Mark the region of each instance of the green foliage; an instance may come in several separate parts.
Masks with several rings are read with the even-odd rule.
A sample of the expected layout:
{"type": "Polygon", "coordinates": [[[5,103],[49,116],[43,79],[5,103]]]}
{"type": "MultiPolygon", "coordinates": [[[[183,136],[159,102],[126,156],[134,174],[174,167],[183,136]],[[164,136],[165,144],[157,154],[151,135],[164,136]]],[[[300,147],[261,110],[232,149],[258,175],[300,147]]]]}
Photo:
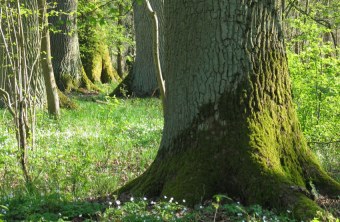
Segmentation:
{"type": "Polygon", "coordinates": [[[339,218],[336,218],[331,214],[327,212],[318,212],[317,215],[311,222],[320,222],[324,221],[331,222],[338,222],[340,221],[339,218]]]}
{"type": "MultiPolygon", "coordinates": [[[[63,110],[62,119],[58,120],[51,120],[46,112],[37,112],[37,125],[35,131],[35,146],[29,150],[30,171],[33,179],[33,191],[28,190],[25,186],[21,171],[16,158],[18,154],[13,130],[7,111],[0,110],[0,190],[0,205],[10,204],[8,215],[21,215],[27,207],[27,215],[34,214],[36,206],[26,204],[34,198],[37,202],[54,193],[67,200],[70,205],[79,198],[104,196],[114,191],[125,183],[141,174],[148,167],[155,156],[159,145],[163,122],[160,102],[155,99],[144,100],[140,99],[123,100],[109,99],[104,96],[94,96],[79,95],[77,101],[79,108],[75,110],[63,110]]],[[[49,212],[50,209],[45,207],[45,212],[49,212]]],[[[37,212],[42,215],[43,211],[37,212]]]]}
{"type": "Polygon", "coordinates": [[[309,5],[309,14],[293,19],[289,19],[286,21],[290,30],[294,30],[297,34],[287,41],[289,67],[292,78],[293,97],[295,102],[299,120],[305,136],[311,148],[315,151],[326,170],[330,171],[336,178],[340,179],[340,175],[335,170],[339,168],[340,144],[339,124],[340,120],[340,96],[339,92],[340,76],[340,59],[339,61],[340,50],[335,48],[332,36],[333,28],[339,25],[338,18],[340,6],[336,1],[332,1],[333,6],[325,6],[320,1],[309,5]],[[318,22],[319,20],[327,23],[318,22]]]}
{"type": "Polygon", "coordinates": [[[133,46],[134,44],[132,33],[132,18],[131,14],[132,10],[132,0],[126,0],[110,1],[106,0],[96,1],[88,0],[79,0],[78,15],[79,20],[78,25],[80,40],[80,46],[82,55],[82,59],[86,59],[86,54],[96,49],[98,44],[105,44],[109,46],[111,50],[116,51],[118,46],[122,51],[129,47],[133,46]]]}

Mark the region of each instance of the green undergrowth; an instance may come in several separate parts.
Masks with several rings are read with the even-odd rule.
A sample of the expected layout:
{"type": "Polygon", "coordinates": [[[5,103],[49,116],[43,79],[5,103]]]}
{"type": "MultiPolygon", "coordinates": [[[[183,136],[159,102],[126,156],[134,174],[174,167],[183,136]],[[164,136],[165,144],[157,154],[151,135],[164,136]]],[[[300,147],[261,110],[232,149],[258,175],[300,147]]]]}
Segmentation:
{"type": "Polygon", "coordinates": [[[282,215],[278,215],[271,211],[262,209],[261,206],[255,205],[247,207],[242,206],[241,204],[230,199],[226,202],[223,195],[216,195],[213,202],[208,202],[204,204],[195,206],[195,208],[187,208],[185,205],[185,200],[177,201],[171,197],[167,197],[165,196],[161,199],[157,201],[148,201],[147,198],[140,199],[136,201],[132,199],[128,202],[121,205],[120,201],[116,201],[113,203],[113,207],[109,207],[104,213],[100,214],[100,220],[105,221],[121,221],[128,222],[139,221],[141,222],[146,221],[150,222],[163,221],[186,221],[191,222],[202,221],[200,222],[209,221],[270,221],[296,221],[288,215],[292,212],[287,212],[287,214],[282,215]]]}
{"type": "MultiPolygon", "coordinates": [[[[156,201],[150,200],[144,197],[136,200],[133,198],[123,204],[118,200],[108,203],[108,208],[102,213],[98,214],[98,220],[101,221],[144,222],[169,221],[198,222],[216,221],[251,222],[295,222],[300,221],[295,219],[293,213],[289,210],[284,213],[276,213],[275,210],[267,210],[258,205],[244,206],[228,197],[225,195],[214,195],[213,200],[195,206],[194,208],[187,208],[185,200],[176,200],[171,197],[164,196],[160,199],[156,201]]],[[[338,220],[328,213],[319,212],[311,222],[327,221],[332,222],[338,222],[338,220]]]]}
{"type": "MultiPolygon", "coordinates": [[[[50,195],[55,194],[66,199],[70,203],[86,198],[104,196],[114,191],[128,181],[140,175],[150,165],[156,154],[160,141],[163,125],[162,112],[159,99],[139,99],[119,100],[99,95],[76,95],[74,99],[79,108],[75,110],[62,110],[62,118],[58,120],[50,119],[46,112],[38,112],[35,130],[35,146],[29,149],[29,167],[33,180],[33,186],[29,188],[25,187],[24,179],[17,160],[18,150],[17,152],[14,130],[11,124],[9,113],[0,109],[0,205],[10,207],[6,214],[15,219],[16,215],[21,219],[25,218],[25,211],[29,211],[33,216],[35,205],[26,203],[43,201],[50,195]]],[[[44,207],[47,213],[49,208],[44,207]]]]}

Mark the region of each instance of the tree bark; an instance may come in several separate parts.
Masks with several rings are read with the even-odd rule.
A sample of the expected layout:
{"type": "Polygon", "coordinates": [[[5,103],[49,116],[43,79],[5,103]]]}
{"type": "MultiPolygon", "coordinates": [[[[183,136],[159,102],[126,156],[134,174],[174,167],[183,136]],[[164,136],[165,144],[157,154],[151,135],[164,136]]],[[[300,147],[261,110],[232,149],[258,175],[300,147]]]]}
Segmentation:
{"type": "Polygon", "coordinates": [[[22,3],[24,7],[34,12],[29,16],[24,16],[23,19],[24,27],[24,31],[26,34],[26,45],[27,57],[32,65],[31,73],[32,73],[31,89],[30,90],[34,98],[33,105],[37,107],[43,107],[46,103],[46,95],[45,86],[39,59],[36,55],[39,55],[40,50],[41,38],[40,34],[38,30],[39,26],[39,19],[37,9],[38,11],[38,4],[36,0],[23,0],[22,3]]]}
{"type": "Polygon", "coordinates": [[[163,195],[172,196],[176,199],[186,199],[188,203],[195,204],[216,194],[224,193],[247,204],[260,204],[267,207],[283,210],[290,209],[296,218],[311,218],[320,209],[311,198],[309,184],[313,183],[321,194],[336,197],[340,191],[340,185],[325,173],[314,156],[308,148],[301,132],[292,101],[289,74],[281,26],[280,3],[272,0],[248,1],[227,0],[215,1],[193,1],[169,0],[165,2],[165,28],[166,56],[165,66],[166,86],[165,125],[161,145],[155,161],[143,175],[122,188],[119,192],[152,197],[163,195]]]}
{"type": "MultiPolygon", "coordinates": [[[[131,75],[131,84],[132,94],[139,97],[145,97],[152,96],[158,88],[157,79],[156,77],[157,75],[156,65],[154,61],[153,50],[153,45],[152,18],[149,14],[146,3],[143,0],[143,4],[139,4],[135,2],[133,7],[134,13],[134,22],[136,34],[136,56],[131,75]]],[[[151,0],[150,2],[154,10],[157,14],[159,22],[159,29],[160,37],[159,41],[160,55],[160,61],[162,67],[163,65],[164,61],[164,38],[162,34],[164,26],[164,19],[163,8],[164,0],[151,0]]]]}
{"type": "MultiPolygon", "coordinates": [[[[95,18],[97,12],[93,11],[89,15],[85,15],[80,18],[80,22],[84,25],[79,34],[80,39],[81,49],[81,56],[85,71],[87,75],[92,82],[106,83],[115,82],[121,79],[115,69],[114,70],[109,49],[107,42],[107,31],[96,23],[95,23],[87,18],[90,17],[95,18]]],[[[87,0],[84,2],[91,3],[95,3],[95,0],[87,0]]]]}
{"type": "MultiPolygon", "coordinates": [[[[121,41],[119,40],[117,43],[117,59],[116,57],[117,62],[115,63],[117,63],[116,68],[117,66],[117,74],[121,77],[119,78],[123,78],[124,73],[123,68],[123,60],[122,49],[123,45],[121,41]]],[[[119,16],[117,21],[117,25],[120,30],[123,25],[124,25],[123,18],[123,5],[120,3],[118,3],[118,10],[119,16]]]]}
{"type": "Polygon", "coordinates": [[[115,82],[120,79],[117,72],[113,68],[110,55],[108,46],[102,38],[98,34],[104,31],[94,27],[87,27],[84,33],[83,32],[84,36],[80,36],[80,41],[81,45],[86,48],[81,52],[82,56],[82,59],[86,75],[87,75],[92,82],[97,82],[104,83],[115,82]]]}
{"type": "Polygon", "coordinates": [[[50,38],[48,26],[48,21],[46,5],[46,0],[38,0],[39,9],[40,13],[39,22],[42,28],[41,51],[41,60],[42,70],[44,78],[47,97],[48,110],[49,114],[57,118],[60,116],[60,109],[59,102],[58,89],[55,80],[52,64],[51,55],[50,38]]]}
{"type": "Polygon", "coordinates": [[[88,87],[92,86],[87,77],[82,72],[83,68],[81,63],[77,27],[77,0],[60,0],[54,9],[58,15],[50,16],[49,20],[55,30],[50,36],[51,46],[52,62],[56,81],[58,88],[62,91],[69,91],[77,88],[82,85],[88,87]]]}

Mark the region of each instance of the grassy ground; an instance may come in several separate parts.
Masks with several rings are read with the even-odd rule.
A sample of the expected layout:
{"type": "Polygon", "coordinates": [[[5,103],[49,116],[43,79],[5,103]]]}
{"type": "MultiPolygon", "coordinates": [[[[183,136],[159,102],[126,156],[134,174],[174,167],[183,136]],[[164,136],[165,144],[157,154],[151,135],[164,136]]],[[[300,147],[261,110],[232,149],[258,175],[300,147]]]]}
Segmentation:
{"type": "Polygon", "coordinates": [[[18,220],[37,221],[65,221],[73,219],[77,221],[87,220],[118,221],[215,221],[295,221],[288,218],[289,212],[283,216],[276,215],[272,212],[263,210],[258,205],[247,208],[231,201],[226,197],[216,197],[215,201],[202,204],[196,210],[184,208],[182,200],[173,200],[169,197],[158,200],[134,200],[123,205],[119,201],[109,198],[98,203],[88,200],[98,197],[104,197],[112,192],[128,181],[138,176],[150,165],[156,154],[160,142],[163,124],[161,105],[159,99],[109,99],[101,95],[91,96],[78,95],[75,100],[80,107],[76,110],[63,110],[61,120],[51,120],[45,112],[37,113],[37,123],[35,129],[35,146],[29,150],[30,171],[34,180],[34,188],[28,189],[24,184],[24,179],[17,161],[16,143],[8,112],[0,109],[0,218],[10,221],[18,220]]]}
{"type": "MultiPolygon", "coordinates": [[[[30,171],[34,180],[35,191],[33,196],[38,199],[42,196],[59,196],[66,200],[74,200],[91,197],[104,196],[112,192],[123,184],[141,174],[149,165],[154,158],[159,145],[163,125],[162,112],[159,100],[155,99],[138,99],[122,100],[112,99],[107,101],[100,97],[96,98],[81,96],[76,101],[80,108],[76,110],[63,110],[61,119],[57,121],[49,118],[47,114],[42,112],[37,114],[37,125],[35,129],[35,147],[29,151],[30,171]],[[106,104],[94,102],[93,99],[105,101],[106,104]]],[[[0,203],[10,203],[17,199],[26,199],[33,194],[24,187],[24,179],[17,162],[17,153],[13,129],[10,124],[9,115],[4,110],[0,110],[0,148],[0,203]]],[[[25,215],[21,215],[23,219],[25,215]]]]}

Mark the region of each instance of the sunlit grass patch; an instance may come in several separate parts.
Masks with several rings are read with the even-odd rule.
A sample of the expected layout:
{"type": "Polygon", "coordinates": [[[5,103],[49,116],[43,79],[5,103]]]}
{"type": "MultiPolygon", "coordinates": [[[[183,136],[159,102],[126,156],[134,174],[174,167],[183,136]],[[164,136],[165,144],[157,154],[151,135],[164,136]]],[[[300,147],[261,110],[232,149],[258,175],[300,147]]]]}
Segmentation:
{"type": "MultiPolygon", "coordinates": [[[[61,119],[57,121],[50,119],[46,113],[40,111],[37,116],[37,125],[35,129],[35,146],[29,152],[29,161],[30,171],[34,180],[34,185],[39,192],[46,195],[55,192],[62,194],[71,194],[74,198],[105,195],[112,192],[127,181],[140,175],[149,165],[155,156],[159,145],[163,124],[162,113],[159,99],[130,99],[110,101],[106,104],[101,104],[91,101],[78,100],[79,110],[63,110],[61,119]]],[[[8,117],[5,113],[5,117],[1,118],[0,130],[2,133],[0,139],[1,148],[0,153],[0,200],[7,201],[19,194],[26,193],[23,179],[16,158],[17,153],[14,134],[9,124],[8,117]]],[[[5,111],[0,111],[2,116],[5,111]]]]}

